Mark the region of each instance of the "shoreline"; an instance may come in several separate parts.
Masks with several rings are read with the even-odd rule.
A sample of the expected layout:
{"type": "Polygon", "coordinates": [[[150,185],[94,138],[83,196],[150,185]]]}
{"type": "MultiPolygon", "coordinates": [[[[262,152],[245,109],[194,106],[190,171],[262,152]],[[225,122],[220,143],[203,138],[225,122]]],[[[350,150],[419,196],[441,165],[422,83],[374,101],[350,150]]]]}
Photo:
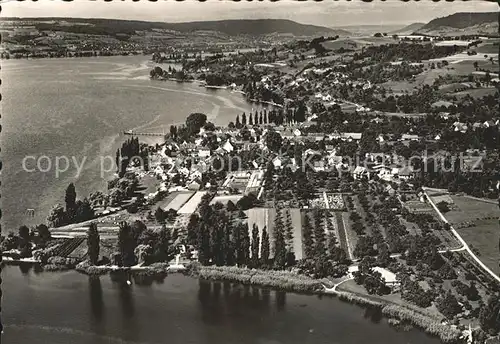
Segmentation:
{"type": "Polygon", "coordinates": [[[387,320],[395,320],[401,325],[409,325],[437,338],[443,343],[458,343],[462,334],[461,330],[451,325],[443,323],[435,316],[385,300],[377,299],[377,296],[361,295],[356,293],[340,290],[336,287],[330,288],[326,287],[325,283],[333,285],[332,281],[314,279],[307,276],[287,271],[263,270],[232,266],[203,266],[196,262],[191,263],[186,266],[182,264],[155,263],[147,266],[137,265],[129,267],[122,267],[109,265],[103,266],[94,266],[85,261],[73,267],[64,265],[42,264],[38,261],[32,260],[7,260],[4,257],[3,262],[9,265],[19,265],[23,264],[40,265],[45,272],[59,272],[72,271],[92,277],[113,274],[127,274],[127,279],[138,278],[166,278],[169,273],[181,273],[195,279],[217,282],[228,282],[251,286],[307,295],[311,295],[338,297],[339,300],[365,308],[370,307],[378,309],[387,320]]]}
{"type": "Polygon", "coordinates": [[[260,270],[244,268],[229,267],[200,266],[198,271],[191,272],[191,277],[213,281],[226,281],[267,288],[271,288],[283,291],[310,295],[335,296],[339,298],[339,300],[363,307],[374,307],[379,309],[384,317],[398,321],[404,324],[408,324],[440,339],[442,343],[458,343],[462,335],[462,331],[450,325],[441,323],[437,318],[398,304],[383,300],[375,300],[376,296],[372,297],[345,291],[340,291],[336,288],[326,288],[321,280],[312,279],[305,276],[284,271],[260,270]],[[277,274],[276,278],[269,276],[269,275],[277,274]]]}

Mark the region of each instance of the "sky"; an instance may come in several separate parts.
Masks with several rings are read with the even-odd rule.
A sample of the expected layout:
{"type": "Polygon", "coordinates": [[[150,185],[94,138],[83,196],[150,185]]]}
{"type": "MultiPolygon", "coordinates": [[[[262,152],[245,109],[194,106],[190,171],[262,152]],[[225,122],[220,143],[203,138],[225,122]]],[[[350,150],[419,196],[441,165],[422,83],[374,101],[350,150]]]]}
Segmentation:
{"type": "Polygon", "coordinates": [[[71,2],[64,2],[60,0],[19,1],[5,0],[1,2],[2,8],[1,17],[61,17],[104,18],[172,22],[200,21],[228,19],[258,19],[262,18],[289,19],[302,23],[333,27],[353,25],[385,25],[408,24],[416,22],[427,22],[438,17],[443,17],[458,12],[483,12],[498,11],[499,7],[495,2],[476,0],[447,2],[443,1],[435,2],[428,0],[404,2],[397,0],[388,0],[384,2],[377,0],[367,4],[358,0],[350,1],[340,1],[326,0],[321,2],[290,0],[282,0],[277,2],[257,1],[250,2],[246,1],[236,2],[228,0],[209,0],[202,2],[187,0],[180,2],[169,0],[161,0],[154,2],[143,0],[136,2],[129,0],[105,2],[101,0],[75,0],[71,2]]]}

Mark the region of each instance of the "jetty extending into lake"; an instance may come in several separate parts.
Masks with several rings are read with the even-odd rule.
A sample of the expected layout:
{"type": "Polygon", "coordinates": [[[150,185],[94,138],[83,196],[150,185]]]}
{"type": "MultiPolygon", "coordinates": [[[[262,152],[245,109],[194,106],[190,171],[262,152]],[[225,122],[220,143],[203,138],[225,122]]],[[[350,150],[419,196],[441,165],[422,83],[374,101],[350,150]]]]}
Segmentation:
{"type": "Polygon", "coordinates": [[[130,130],[128,131],[123,131],[124,135],[141,136],[158,136],[162,137],[166,135],[165,134],[163,131],[163,133],[145,132],[138,132],[130,130]]]}

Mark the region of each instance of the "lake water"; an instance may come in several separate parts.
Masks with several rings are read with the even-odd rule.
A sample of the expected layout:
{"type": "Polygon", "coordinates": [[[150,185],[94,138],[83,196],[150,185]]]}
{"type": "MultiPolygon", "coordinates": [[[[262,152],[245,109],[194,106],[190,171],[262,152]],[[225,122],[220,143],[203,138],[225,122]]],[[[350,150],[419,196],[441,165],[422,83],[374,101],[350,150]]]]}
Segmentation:
{"type": "MultiPolygon", "coordinates": [[[[152,132],[168,132],[171,124],[182,123],[191,112],[204,112],[215,124],[226,124],[241,113],[259,107],[244,100],[241,94],[223,90],[207,90],[194,83],[180,83],[149,80],[149,70],[154,66],[146,56],[116,57],[98,58],[23,60],[3,60],[1,71],[2,87],[1,116],[2,132],[0,157],[3,163],[1,186],[2,232],[15,231],[22,224],[33,225],[44,221],[52,206],[57,203],[64,204],[64,190],[70,182],[75,182],[77,193],[80,197],[105,186],[110,173],[101,173],[101,161],[105,161],[105,171],[110,165],[104,156],[114,157],[117,148],[125,137],[119,133],[131,129],[152,132]],[[26,172],[23,167],[23,158],[31,156],[26,165],[28,169],[36,168],[35,161],[39,161],[42,170],[46,170],[51,162],[53,167],[57,156],[66,156],[70,162],[68,170],[56,177],[54,167],[44,172],[26,172]],[[27,216],[27,209],[35,209],[34,218],[27,216]],[[77,176],[77,170],[83,161],[83,173],[77,176]]],[[[60,166],[65,167],[67,163],[60,157],[60,166]]]]}
{"type": "Polygon", "coordinates": [[[2,270],[3,285],[2,319],[4,324],[3,342],[11,344],[158,344],[163,343],[184,344],[439,344],[438,340],[416,330],[405,332],[391,328],[377,312],[368,310],[340,301],[336,298],[299,295],[237,285],[203,282],[178,274],[169,275],[163,281],[142,286],[134,284],[128,287],[124,281],[112,281],[110,276],[91,278],[73,271],[61,273],[39,273],[15,266],[7,266],[2,270]]]}

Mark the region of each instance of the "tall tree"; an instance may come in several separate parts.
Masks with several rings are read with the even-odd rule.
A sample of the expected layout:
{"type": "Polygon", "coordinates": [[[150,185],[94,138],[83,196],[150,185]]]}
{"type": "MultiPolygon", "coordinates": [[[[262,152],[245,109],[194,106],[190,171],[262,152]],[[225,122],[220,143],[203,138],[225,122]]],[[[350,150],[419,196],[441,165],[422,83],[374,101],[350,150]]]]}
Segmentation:
{"type": "Polygon", "coordinates": [[[205,265],[209,265],[211,259],[210,240],[210,235],[209,230],[205,222],[201,222],[199,227],[198,236],[197,243],[198,241],[198,259],[201,264],[205,265]]]}
{"type": "Polygon", "coordinates": [[[93,265],[97,265],[99,257],[100,247],[100,237],[98,231],[96,222],[92,222],[89,227],[87,233],[87,238],[88,254],[90,262],[93,265]]]}
{"type": "Polygon", "coordinates": [[[301,123],[305,121],[306,117],[306,107],[303,101],[302,100],[299,104],[297,109],[294,114],[294,118],[295,122],[301,123]]]}
{"type": "Polygon", "coordinates": [[[236,264],[239,266],[239,265],[243,264],[242,242],[240,226],[240,224],[237,224],[237,225],[233,227],[233,232],[232,239],[235,255],[236,264]]]}
{"type": "Polygon", "coordinates": [[[286,211],[286,216],[285,220],[284,229],[286,245],[288,250],[293,251],[293,227],[290,210],[288,208],[286,211]]]}
{"type": "Polygon", "coordinates": [[[66,211],[69,212],[73,211],[75,207],[76,201],[76,191],[75,187],[73,183],[70,183],[67,188],[66,191],[65,195],[66,211]]]}
{"type": "Polygon", "coordinates": [[[253,225],[252,233],[251,250],[251,256],[252,266],[254,267],[258,267],[259,259],[259,249],[260,245],[259,230],[255,222],[253,225]]]}
{"type": "Polygon", "coordinates": [[[193,213],[190,217],[187,227],[187,232],[188,244],[195,246],[195,247],[198,246],[198,240],[199,222],[199,218],[198,214],[193,213]]]}
{"type": "Polygon", "coordinates": [[[121,155],[119,147],[116,152],[115,158],[115,162],[118,174],[120,172],[121,162],[121,155]]]}
{"type": "Polygon", "coordinates": [[[212,252],[214,263],[218,266],[224,266],[226,258],[224,253],[224,227],[222,227],[220,223],[216,222],[212,229],[211,242],[212,252]]]}
{"type": "Polygon", "coordinates": [[[242,126],[245,126],[247,124],[247,120],[245,112],[243,112],[241,122],[242,126]]]}
{"type": "Polygon", "coordinates": [[[40,239],[42,242],[46,242],[51,239],[51,234],[48,228],[45,224],[41,224],[36,227],[36,230],[40,239]]]}
{"type": "Polygon", "coordinates": [[[243,250],[244,264],[247,265],[250,263],[250,251],[251,241],[249,232],[248,223],[245,221],[242,226],[242,238],[243,238],[242,242],[243,250]]]}
{"type": "Polygon", "coordinates": [[[333,257],[336,251],[338,241],[336,236],[333,231],[330,231],[328,235],[327,242],[327,246],[329,255],[333,260],[333,257]]]}
{"type": "Polygon", "coordinates": [[[18,230],[18,234],[21,240],[24,241],[29,241],[30,237],[30,231],[28,227],[24,225],[22,226],[20,226],[18,230]]]}
{"type": "Polygon", "coordinates": [[[239,115],[237,115],[235,125],[237,129],[240,129],[242,126],[242,124],[241,124],[239,115]]]}
{"type": "Polygon", "coordinates": [[[236,261],[234,244],[231,238],[234,230],[231,221],[227,221],[224,228],[225,232],[225,250],[224,248],[225,255],[225,259],[226,265],[231,266],[235,265],[236,261]]]}
{"type": "Polygon", "coordinates": [[[153,253],[155,261],[164,262],[169,262],[173,258],[174,252],[174,248],[172,244],[172,238],[170,228],[169,230],[164,224],[161,229],[157,234],[157,238],[153,244],[153,253]]]}
{"type": "Polygon", "coordinates": [[[273,231],[274,237],[274,267],[277,269],[282,269],[285,267],[287,254],[285,238],[285,233],[283,221],[281,211],[278,210],[275,218],[274,227],[274,233],[273,231]]]}
{"type": "Polygon", "coordinates": [[[315,208],[314,213],[314,232],[315,254],[318,256],[323,256],[326,254],[325,245],[325,227],[323,219],[323,215],[321,211],[315,208]]]}
{"type": "Polygon", "coordinates": [[[304,222],[302,230],[302,237],[304,249],[304,251],[306,258],[313,258],[315,250],[314,245],[314,241],[313,230],[310,219],[309,215],[306,212],[304,215],[304,222]]]}
{"type": "Polygon", "coordinates": [[[136,246],[133,238],[133,234],[131,228],[127,222],[124,221],[119,224],[118,241],[118,250],[121,258],[121,262],[122,266],[132,266],[135,262],[135,258],[134,251],[136,246]]]}
{"type": "Polygon", "coordinates": [[[264,266],[268,266],[267,265],[269,261],[270,253],[270,246],[269,235],[265,226],[262,231],[261,248],[261,261],[264,266]]]}
{"type": "Polygon", "coordinates": [[[19,229],[19,235],[20,239],[19,242],[19,246],[21,258],[26,258],[31,256],[32,254],[32,247],[30,241],[30,231],[28,227],[23,225],[19,229]]]}
{"type": "Polygon", "coordinates": [[[165,222],[167,215],[166,217],[166,212],[160,207],[159,206],[156,210],[154,215],[156,220],[158,223],[162,224],[165,222]]]}

